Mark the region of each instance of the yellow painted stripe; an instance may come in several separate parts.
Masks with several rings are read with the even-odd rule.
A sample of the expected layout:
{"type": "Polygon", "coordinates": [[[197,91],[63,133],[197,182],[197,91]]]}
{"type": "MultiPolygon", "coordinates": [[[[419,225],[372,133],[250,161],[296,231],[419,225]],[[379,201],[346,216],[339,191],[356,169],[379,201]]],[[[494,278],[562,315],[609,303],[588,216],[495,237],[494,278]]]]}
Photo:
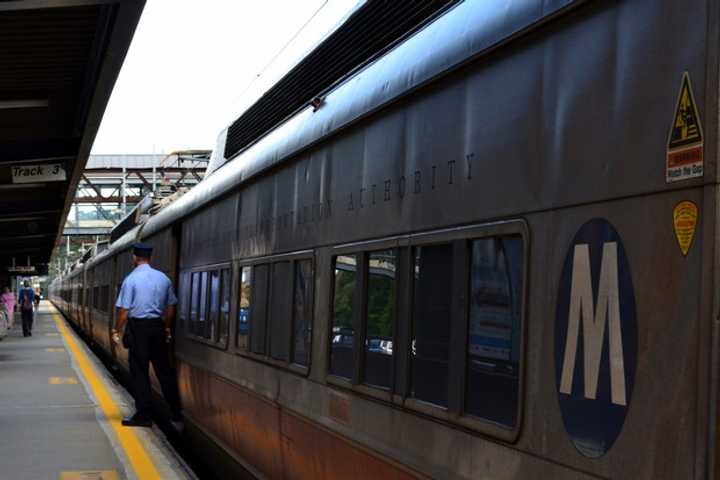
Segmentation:
{"type": "Polygon", "coordinates": [[[57,313],[53,312],[52,316],[79,368],[80,372],[93,392],[103,413],[108,420],[137,477],[143,480],[159,479],[161,478],[153,462],[147,453],[140,438],[133,428],[123,427],[120,422],[122,417],[120,410],[105,386],[96,373],[94,368],[85,354],[79,347],[72,335],[70,335],[64,322],[57,313]]]}
{"type": "Polygon", "coordinates": [[[59,385],[60,384],[78,384],[78,380],[76,378],[72,377],[50,377],[48,380],[49,384],[59,385]]]}

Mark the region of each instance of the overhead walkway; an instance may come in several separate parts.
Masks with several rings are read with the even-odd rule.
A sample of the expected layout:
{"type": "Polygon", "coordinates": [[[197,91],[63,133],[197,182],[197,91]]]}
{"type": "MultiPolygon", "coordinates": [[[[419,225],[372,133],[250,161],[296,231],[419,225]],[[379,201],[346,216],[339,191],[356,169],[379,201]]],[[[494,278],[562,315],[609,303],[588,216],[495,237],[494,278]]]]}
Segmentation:
{"type": "Polygon", "coordinates": [[[0,478],[19,480],[44,480],[191,479],[193,475],[167,443],[162,433],[155,429],[121,427],[121,416],[132,413],[132,399],[109,375],[91,351],[77,337],[54,307],[43,301],[36,315],[32,337],[23,337],[19,315],[12,330],[0,344],[0,478]]]}

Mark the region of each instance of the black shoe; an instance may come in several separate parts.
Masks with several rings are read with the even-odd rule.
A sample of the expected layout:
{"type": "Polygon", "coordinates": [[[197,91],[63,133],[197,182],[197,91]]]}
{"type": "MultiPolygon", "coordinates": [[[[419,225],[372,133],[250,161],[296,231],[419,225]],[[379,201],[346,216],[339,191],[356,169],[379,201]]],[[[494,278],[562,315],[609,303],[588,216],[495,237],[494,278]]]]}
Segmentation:
{"type": "Polygon", "coordinates": [[[134,427],[152,427],[152,420],[144,417],[139,416],[136,414],[129,418],[124,418],[121,423],[123,426],[134,427]]]}

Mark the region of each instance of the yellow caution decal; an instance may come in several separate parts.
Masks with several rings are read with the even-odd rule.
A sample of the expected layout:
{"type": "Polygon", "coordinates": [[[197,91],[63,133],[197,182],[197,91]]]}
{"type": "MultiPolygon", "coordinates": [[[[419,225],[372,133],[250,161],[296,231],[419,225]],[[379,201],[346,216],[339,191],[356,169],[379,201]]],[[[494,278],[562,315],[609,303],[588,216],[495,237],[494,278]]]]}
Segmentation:
{"type": "Polygon", "coordinates": [[[673,211],[673,222],[675,235],[682,254],[686,256],[692,244],[696,230],[698,215],[698,208],[695,203],[688,201],[682,201],[676,205],[673,211]]]}
{"type": "Polygon", "coordinates": [[[683,72],[681,86],[676,105],[672,123],[668,137],[667,150],[666,183],[703,176],[703,131],[688,72],[683,72]]]}

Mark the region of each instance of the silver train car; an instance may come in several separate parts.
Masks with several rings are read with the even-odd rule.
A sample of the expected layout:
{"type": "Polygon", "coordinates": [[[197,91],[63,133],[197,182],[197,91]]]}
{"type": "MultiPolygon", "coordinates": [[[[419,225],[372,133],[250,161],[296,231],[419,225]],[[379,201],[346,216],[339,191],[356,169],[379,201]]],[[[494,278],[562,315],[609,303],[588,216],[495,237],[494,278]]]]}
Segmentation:
{"type": "Polygon", "coordinates": [[[336,83],[313,102],[281,120],[248,144],[235,123],[221,134],[209,174],[196,188],[51,285],[51,299],[64,315],[123,368],[127,368],[126,352],[111,345],[115,294],[131,267],[129,247],[137,239],[155,246],[154,264],[175,280],[180,300],[174,347],[181,397],[194,442],[257,478],[316,478],[571,479],[583,478],[718,479],[718,198],[718,139],[720,3],[709,0],[497,0],[455,2],[336,83]]]}

